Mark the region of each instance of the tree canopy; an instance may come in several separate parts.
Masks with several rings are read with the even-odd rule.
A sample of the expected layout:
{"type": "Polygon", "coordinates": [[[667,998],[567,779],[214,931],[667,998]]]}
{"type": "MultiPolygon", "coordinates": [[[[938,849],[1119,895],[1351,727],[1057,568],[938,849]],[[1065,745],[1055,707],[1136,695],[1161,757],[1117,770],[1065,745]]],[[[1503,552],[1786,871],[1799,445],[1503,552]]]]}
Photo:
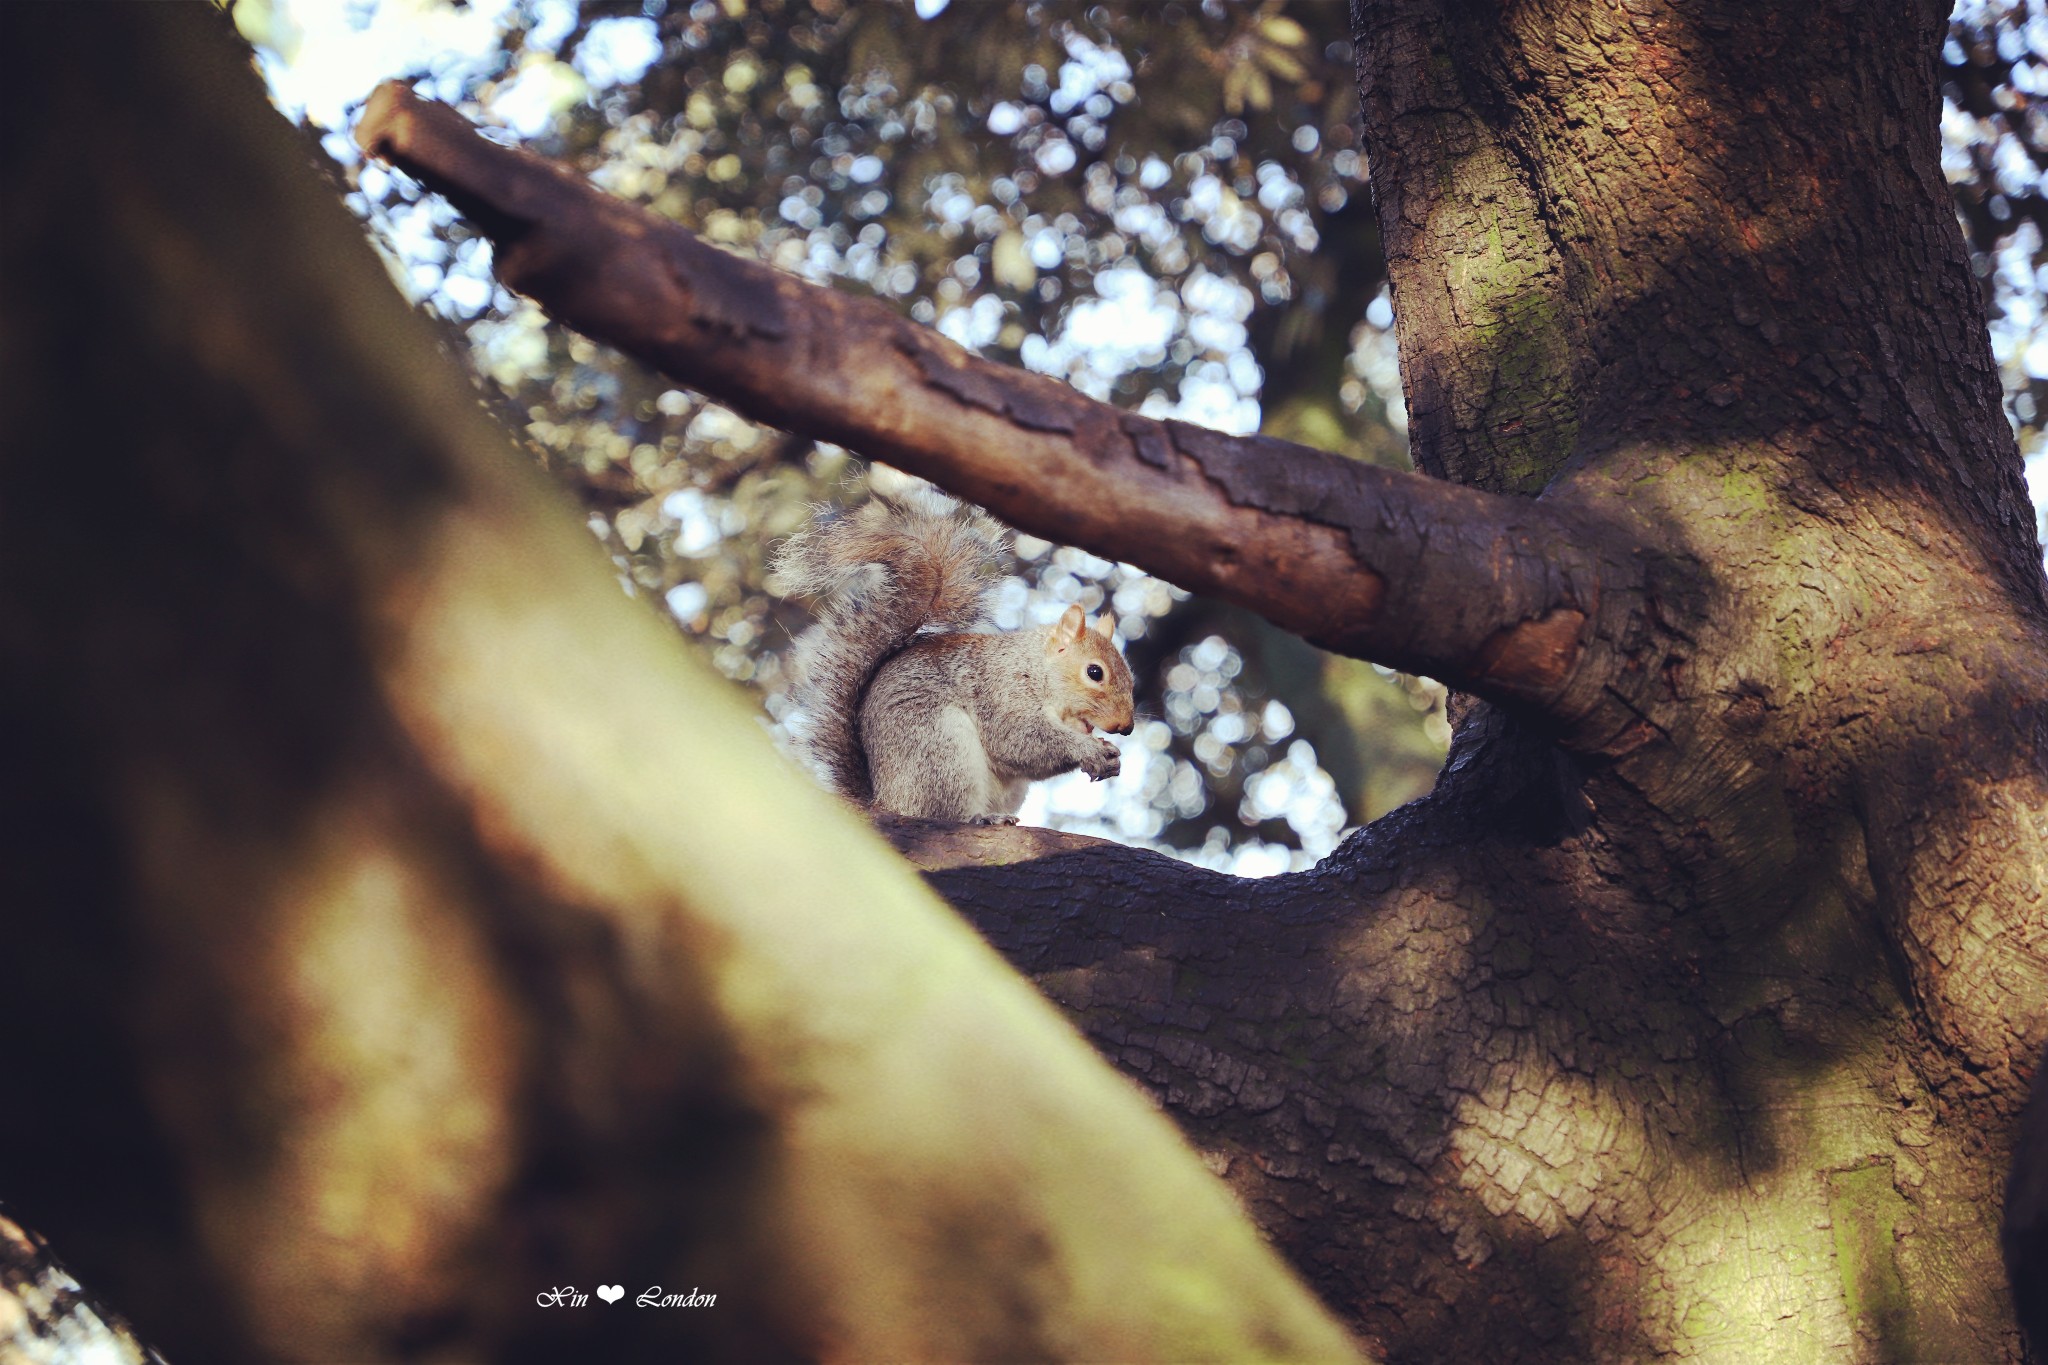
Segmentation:
{"type": "MultiPolygon", "coordinates": [[[[782,656],[803,617],[768,590],[765,552],[820,500],[859,498],[865,466],[842,451],[756,425],[551,322],[491,280],[489,243],[436,199],[360,160],[343,132],[372,75],[421,73],[430,91],[724,247],[882,298],[980,353],[1053,375],[1122,405],[1235,430],[1258,430],[1403,468],[1407,437],[1386,283],[1359,152],[1352,47],[1315,6],[1228,4],[1107,7],[1045,1],[939,7],[769,0],[750,4],[515,4],[477,14],[457,44],[432,11],[238,5],[286,109],[314,117],[409,292],[462,330],[510,428],[575,492],[636,590],[661,598],[728,676],[758,689],[772,715],[784,707],[782,656]],[[329,69],[353,36],[361,53],[344,75],[329,69]]],[[[1112,606],[1137,667],[1148,724],[1113,793],[1064,783],[1037,814],[1056,826],[1184,850],[1210,864],[1268,869],[1327,853],[1338,833],[1426,790],[1447,737],[1439,685],[1313,652],[1253,617],[1110,562],[1027,537],[1004,620],[1078,601],[1112,606]]],[[[2015,170],[2038,121],[2022,117],[2045,41],[2028,6],[1962,5],[1945,49],[1948,165],[1994,305],[2013,413],[2031,450],[2037,410],[2029,364],[2048,371],[2048,345],[2033,353],[2040,231],[2026,229],[2038,177],[2015,170]]]]}
{"type": "MultiPolygon", "coordinates": [[[[1113,13],[1078,5],[977,5],[923,19],[908,5],[665,8],[510,9],[502,49],[431,87],[462,107],[510,109],[533,146],[582,166],[610,190],[782,268],[877,295],[955,339],[1138,409],[1301,439],[1398,467],[1405,464],[1390,325],[1359,155],[1348,42],[1308,28],[1276,6],[1113,13]],[[618,31],[651,34],[661,53],[638,78],[577,95],[583,46],[606,47],[618,31]],[[552,120],[533,113],[530,91],[549,88],[567,105],[552,120]]],[[[583,499],[633,580],[711,642],[720,667],[781,708],[781,655],[803,617],[765,590],[765,551],[820,499],[860,497],[859,464],[736,418],[482,286],[490,255],[462,222],[371,165],[359,173],[359,205],[426,282],[428,304],[464,322],[484,372],[507,387],[507,410],[583,499]]],[[[1138,668],[1148,724],[1114,795],[1070,783],[1048,813],[1059,825],[1226,857],[1232,847],[1329,849],[1338,831],[1426,790],[1445,741],[1440,687],[1318,655],[1245,615],[1107,561],[1025,539],[1023,576],[1002,599],[1007,621],[1072,600],[1112,606],[1138,668]]],[[[290,45],[289,12],[250,32],[290,45]]]]}

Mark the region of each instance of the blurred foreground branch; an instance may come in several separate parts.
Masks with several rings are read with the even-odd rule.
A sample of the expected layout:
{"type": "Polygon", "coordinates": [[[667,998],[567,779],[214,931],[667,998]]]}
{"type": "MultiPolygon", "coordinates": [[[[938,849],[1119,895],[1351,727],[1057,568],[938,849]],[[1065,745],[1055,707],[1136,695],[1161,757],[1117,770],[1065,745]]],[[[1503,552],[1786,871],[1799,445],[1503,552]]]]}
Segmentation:
{"type": "Polygon", "coordinates": [[[7,49],[36,55],[5,88],[7,196],[0,309],[10,456],[0,467],[0,683],[12,760],[0,782],[0,879],[10,947],[0,962],[0,1029],[67,1040],[60,1057],[24,1059],[0,1120],[0,1189],[171,1356],[188,1360],[1077,1357],[1345,1359],[1350,1343],[1267,1249],[1169,1127],[857,821],[776,757],[749,707],[616,583],[588,537],[487,423],[271,109],[219,16],[202,7],[0,8],[7,49]],[[711,1312],[541,1307],[549,1289],[611,1282],[717,1294],[711,1312]]]}

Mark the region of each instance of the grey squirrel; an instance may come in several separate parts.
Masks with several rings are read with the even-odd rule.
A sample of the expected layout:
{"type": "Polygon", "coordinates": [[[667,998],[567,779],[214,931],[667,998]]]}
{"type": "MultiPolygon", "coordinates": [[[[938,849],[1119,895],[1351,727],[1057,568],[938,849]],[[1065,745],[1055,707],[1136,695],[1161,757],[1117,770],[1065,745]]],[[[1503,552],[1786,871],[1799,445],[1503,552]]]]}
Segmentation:
{"type": "Polygon", "coordinates": [[[1131,733],[1134,683],[1103,618],[1091,627],[1081,607],[1071,605],[1054,625],[1008,632],[989,632],[985,587],[1004,552],[1004,530],[988,516],[939,497],[876,497],[845,514],[823,513],[781,548],[774,567],[792,595],[820,598],[819,621],[797,643],[795,700],[806,716],[800,747],[830,788],[855,801],[904,816],[959,822],[1012,824],[1030,782],[1078,769],[1099,781],[1119,772],[1119,751],[1091,730],[1131,733]]]}

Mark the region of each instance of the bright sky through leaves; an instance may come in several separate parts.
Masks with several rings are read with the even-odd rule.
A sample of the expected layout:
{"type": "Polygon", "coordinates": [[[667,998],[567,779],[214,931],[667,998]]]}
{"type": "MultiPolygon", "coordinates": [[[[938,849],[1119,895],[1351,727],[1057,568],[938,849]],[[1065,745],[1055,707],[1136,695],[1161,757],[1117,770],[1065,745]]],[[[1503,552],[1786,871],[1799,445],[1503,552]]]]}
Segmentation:
{"type": "MultiPolygon", "coordinates": [[[[860,143],[832,162],[839,191],[810,174],[786,179],[767,234],[691,195],[748,174],[701,88],[668,146],[617,102],[663,58],[663,27],[650,18],[609,13],[580,34],[575,0],[282,0],[243,4],[235,12],[281,107],[325,129],[345,130],[354,107],[379,81],[399,75],[525,140],[547,141],[566,119],[604,103],[611,126],[593,175],[606,189],[686,219],[713,241],[762,254],[802,277],[872,290],[958,342],[1146,411],[1238,433],[1260,428],[1269,385],[1249,336],[1260,309],[1286,309],[1302,285],[1289,273],[1321,247],[1309,207],[1332,200],[1275,159],[1232,173],[1229,134],[1184,155],[1145,156],[1114,189],[1087,182],[1099,228],[982,178],[971,167],[908,184],[888,159],[908,144],[860,143]],[[903,252],[902,213],[915,207],[954,248],[937,279],[903,252]],[[1035,293],[1048,302],[1037,325],[1020,327],[1014,297],[1035,293]],[[1184,253],[1190,224],[1234,269],[1184,253]],[[1093,230],[1109,232],[1117,252],[1095,266],[1093,230]],[[1132,375],[1171,374],[1173,382],[1131,390],[1132,375]]],[[[1035,790],[1025,820],[1157,846],[1162,819],[1286,828],[1290,848],[1241,830],[1177,852],[1245,874],[1305,865],[1333,846],[1344,820],[1331,779],[1285,705],[1253,689],[1237,646],[1199,633],[1164,673],[1153,716],[1124,744],[1124,776],[1096,785],[1075,774],[1035,790]],[[1228,774],[1242,785],[1232,810],[1211,811],[1211,784],[1228,774]]],[[[660,480],[653,446],[599,448],[620,437],[574,414],[601,411],[618,385],[587,341],[559,338],[537,311],[494,286],[488,242],[467,234],[444,203],[401,193],[337,131],[323,145],[358,178],[352,205],[370,221],[401,288],[466,329],[478,365],[510,394],[554,386],[567,409],[534,409],[530,435],[568,459],[660,480]]],[[[686,576],[646,585],[713,649],[715,661],[780,715],[776,624],[735,614],[719,568],[738,539],[783,534],[721,489],[659,486],[649,504],[591,518],[593,531],[615,547],[655,536],[686,576]]],[[[1049,183],[1068,177],[1116,112],[1146,98],[1124,53],[1098,36],[1063,28],[1053,59],[1004,76],[973,115],[979,130],[1013,144],[1023,167],[1049,183]]],[[[2048,374],[2042,240],[2029,221],[1981,258],[1994,291],[1993,347],[2004,373],[2037,504],[2048,504],[2048,451],[2040,447],[2032,383],[2048,374]]],[[[1178,597],[1141,573],[1025,539],[1024,576],[1006,581],[997,601],[1004,625],[1051,619],[1071,600],[1113,609],[1127,637],[1167,618],[1178,597]]],[[[887,117],[910,92],[818,89],[800,65],[777,71],[747,51],[669,56],[698,63],[723,99],[773,79],[799,107],[833,100],[851,125],[887,117]]],[[[1369,405],[1396,434],[1405,426],[1385,291],[1364,308],[1342,384],[1347,409],[1369,405]]],[[[1943,127],[1950,179],[1968,183],[1987,163],[2012,193],[2042,179],[2011,133],[1950,101],[1943,127]]],[[[770,451],[773,434],[673,390],[654,405],[686,426],[686,445],[710,443],[744,458],[770,451]]],[[[1347,176],[1362,172],[1354,150],[1320,145],[1329,128],[1305,122],[1291,132],[1295,152],[1325,156],[1347,176]]],[[[2005,61],[2048,48],[2048,25],[2038,18],[2005,29],[1996,42],[2005,61]]],[[[1286,19],[1246,39],[1283,69],[1302,27],[1286,19]]],[[[671,10],[714,25],[746,12],[745,0],[671,0],[671,10]]],[[[942,0],[912,0],[903,16],[959,18],[942,0]]],[[[2041,74],[2023,59],[2012,66],[2015,87],[2041,74]]],[[[1273,99],[1239,86],[1225,100],[1273,99]]]]}

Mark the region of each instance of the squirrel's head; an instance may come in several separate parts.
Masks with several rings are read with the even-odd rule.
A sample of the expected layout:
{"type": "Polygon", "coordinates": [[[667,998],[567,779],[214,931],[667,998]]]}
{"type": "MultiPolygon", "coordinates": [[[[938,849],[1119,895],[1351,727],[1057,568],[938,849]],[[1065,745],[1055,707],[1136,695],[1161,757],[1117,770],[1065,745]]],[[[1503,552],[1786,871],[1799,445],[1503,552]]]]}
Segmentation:
{"type": "Polygon", "coordinates": [[[1070,720],[1112,733],[1129,735],[1133,727],[1133,681],[1130,670],[1114,643],[1106,614],[1091,624],[1079,605],[1070,606],[1048,633],[1046,645],[1048,662],[1060,684],[1062,710],[1070,720]]]}

